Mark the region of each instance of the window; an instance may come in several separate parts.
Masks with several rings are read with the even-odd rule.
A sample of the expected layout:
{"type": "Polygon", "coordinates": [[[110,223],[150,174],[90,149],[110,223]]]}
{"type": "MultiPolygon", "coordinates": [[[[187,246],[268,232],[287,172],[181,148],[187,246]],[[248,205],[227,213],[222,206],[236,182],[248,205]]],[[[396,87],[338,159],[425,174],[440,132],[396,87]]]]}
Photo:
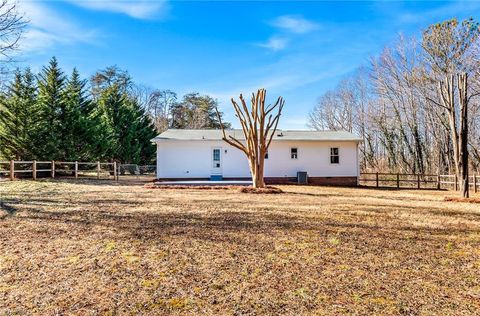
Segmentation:
{"type": "Polygon", "coordinates": [[[216,161],[220,161],[220,149],[214,149],[213,152],[213,160],[216,161]]]}
{"type": "Polygon", "coordinates": [[[214,149],[213,150],[213,167],[216,168],[220,168],[221,166],[221,161],[220,163],[221,157],[221,153],[220,149],[216,148],[214,149]]]}
{"type": "Polygon", "coordinates": [[[266,151],[265,156],[264,158],[267,159],[269,158],[269,154],[268,151],[266,151]]]}
{"type": "Polygon", "coordinates": [[[339,148],[331,148],[330,151],[330,160],[331,164],[339,164],[339,148]]]}
{"type": "Polygon", "coordinates": [[[291,159],[298,159],[298,149],[296,148],[291,148],[291,159]]]}

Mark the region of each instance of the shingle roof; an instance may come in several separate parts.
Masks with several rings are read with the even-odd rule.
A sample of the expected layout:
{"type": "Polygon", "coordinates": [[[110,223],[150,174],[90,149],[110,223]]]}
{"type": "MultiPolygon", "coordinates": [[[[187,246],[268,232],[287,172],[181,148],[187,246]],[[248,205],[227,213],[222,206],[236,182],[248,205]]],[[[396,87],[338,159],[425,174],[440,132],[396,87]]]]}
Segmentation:
{"type": "MultiPolygon", "coordinates": [[[[297,130],[281,130],[277,129],[276,133],[273,139],[278,140],[327,141],[354,141],[358,142],[363,140],[362,139],[349,132],[343,131],[319,131],[297,130]]],[[[221,130],[209,129],[169,129],[156,137],[151,141],[168,140],[222,140],[223,135],[221,130]]],[[[231,135],[240,140],[244,139],[243,130],[237,129],[226,130],[227,135],[231,135]]]]}

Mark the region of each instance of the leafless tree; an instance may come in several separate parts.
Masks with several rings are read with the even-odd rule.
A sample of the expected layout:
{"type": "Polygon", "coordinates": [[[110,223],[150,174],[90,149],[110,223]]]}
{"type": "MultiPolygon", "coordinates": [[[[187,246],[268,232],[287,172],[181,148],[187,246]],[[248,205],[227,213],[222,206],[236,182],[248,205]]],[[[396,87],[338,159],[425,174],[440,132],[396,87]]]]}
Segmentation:
{"type": "Polygon", "coordinates": [[[448,114],[455,162],[455,169],[457,177],[460,179],[462,197],[469,198],[468,154],[468,106],[471,95],[468,94],[468,77],[467,73],[462,73],[457,75],[457,84],[456,84],[458,99],[458,103],[455,102],[455,79],[454,75],[447,75],[444,81],[439,82],[439,94],[442,100],[441,104],[448,114]]]}
{"type": "MultiPolygon", "coordinates": [[[[316,129],[340,129],[351,130],[365,139],[361,148],[362,168],[378,170],[419,173],[457,173],[460,158],[452,131],[451,116],[440,100],[438,85],[447,76],[466,73],[468,77],[468,115],[465,124],[467,137],[471,170],[480,171],[480,101],[478,97],[480,90],[480,25],[472,19],[459,22],[453,19],[426,28],[420,42],[413,38],[406,39],[401,35],[395,43],[385,48],[378,56],[372,58],[370,66],[364,70],[367,74],[359,80],[358,73],[348,77],[332,91],[328,91],[321,97],[309,116],[310,125],[316,129]]],[[[453,92],[456,104],[460,91],[457,87],[453,92]]],[[[458,100],[457,120],[460,120],[460,100],[458,100]]]]}
{"type": "Polygon", "coordinates": [[[264,174],[264,159],[274,135],[285,103],[282,97],[279,97],[276,102],[272,105],[265,106],[266,89],[259,89],[256,94],[252,94],[251,105],[249,108],[241,93],[239,105],[232,97],[231,101],[242,128],[244,140],[239,139],[227,131],[223,125],[220,113],[217,108],[217,115],[220,122],[223,134],[223,140],[232,146],[244,152],[248,160],[254,188],[261,188],[265,187],[264,174]]]}
{"type": "Polygon", "coordinates": [[[11,63],[14,61],[15,53],[19,48],[20,41],[24,32],[27,22],[23,15],[20,11],[16,2],[5,0],[0,0],[0,75],[8,77],[11,63]]]}
{"type": "Polygon", "coordinates": [[[3,57],[3,62],[11,60],[11,55],[17,48],[18,50],[19,43],[27,23],[22,13],[20,13],[16,2],[5,0],[0,0],[0,53],[3,57]]]}
{"type": "Polygon", "coordinates": [[[134,90],[132,94],[145,111],[150,115],[158,133],[161,133],[167,129],[168,129],[171,121],[172,109],[176,103],[177,99],[177,94],[170,90],[163,90],[155,89],[142,85],[135,85],[132,90],[134,90]]]}

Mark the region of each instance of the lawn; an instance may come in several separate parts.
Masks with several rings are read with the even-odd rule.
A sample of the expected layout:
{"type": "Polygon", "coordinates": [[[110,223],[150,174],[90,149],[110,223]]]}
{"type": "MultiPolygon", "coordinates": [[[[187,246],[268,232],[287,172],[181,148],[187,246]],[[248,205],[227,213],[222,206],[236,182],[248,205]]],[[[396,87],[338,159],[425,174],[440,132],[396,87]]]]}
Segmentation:
{"type": "Polygon", "coordinates": [[[447,196],[454,196],[454,192],[434,191],[394,191],[373,189],[283,186],[284,195],[261,195],[240,193],[236,190],[147,189],[142,186],[92,181],[16,181],[0,183],[0,196],[4,202],[0,214],[0,315],[65,314],[93,315],[146,314],[252,315],[256,314],[319,315],[360,314],[467,315],[480,314],[480,205],[442,201],[447,196]]]}

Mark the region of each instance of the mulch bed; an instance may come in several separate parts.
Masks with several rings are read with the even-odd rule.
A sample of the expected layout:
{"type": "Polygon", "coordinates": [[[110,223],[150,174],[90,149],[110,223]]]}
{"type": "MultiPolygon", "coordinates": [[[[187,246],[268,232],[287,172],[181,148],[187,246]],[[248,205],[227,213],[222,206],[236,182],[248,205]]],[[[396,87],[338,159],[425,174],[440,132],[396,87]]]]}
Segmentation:
{"type": "Polygon", "coordinates": [[[199,190],[237,190],[241,193],[262,194],[277,194],[283,193],[285,192],[276,187],[268,186],[265,188],[254,188],[251,186],[226,185],[222,186],[216,185],[166,185],[150,183],[144,185],[145,188],[150,189],[162,189],[199,190]]]}
{"type": "Polygon", "coordinates": [[[265,188],[254,188],[251,186],[247,186],[249,187],[243,187],[239,189],[239,192],[244,193],[263,194],[276,194],[285,193],[280,189],[275,187],[269,186],[268,186],[265,188]]]}

